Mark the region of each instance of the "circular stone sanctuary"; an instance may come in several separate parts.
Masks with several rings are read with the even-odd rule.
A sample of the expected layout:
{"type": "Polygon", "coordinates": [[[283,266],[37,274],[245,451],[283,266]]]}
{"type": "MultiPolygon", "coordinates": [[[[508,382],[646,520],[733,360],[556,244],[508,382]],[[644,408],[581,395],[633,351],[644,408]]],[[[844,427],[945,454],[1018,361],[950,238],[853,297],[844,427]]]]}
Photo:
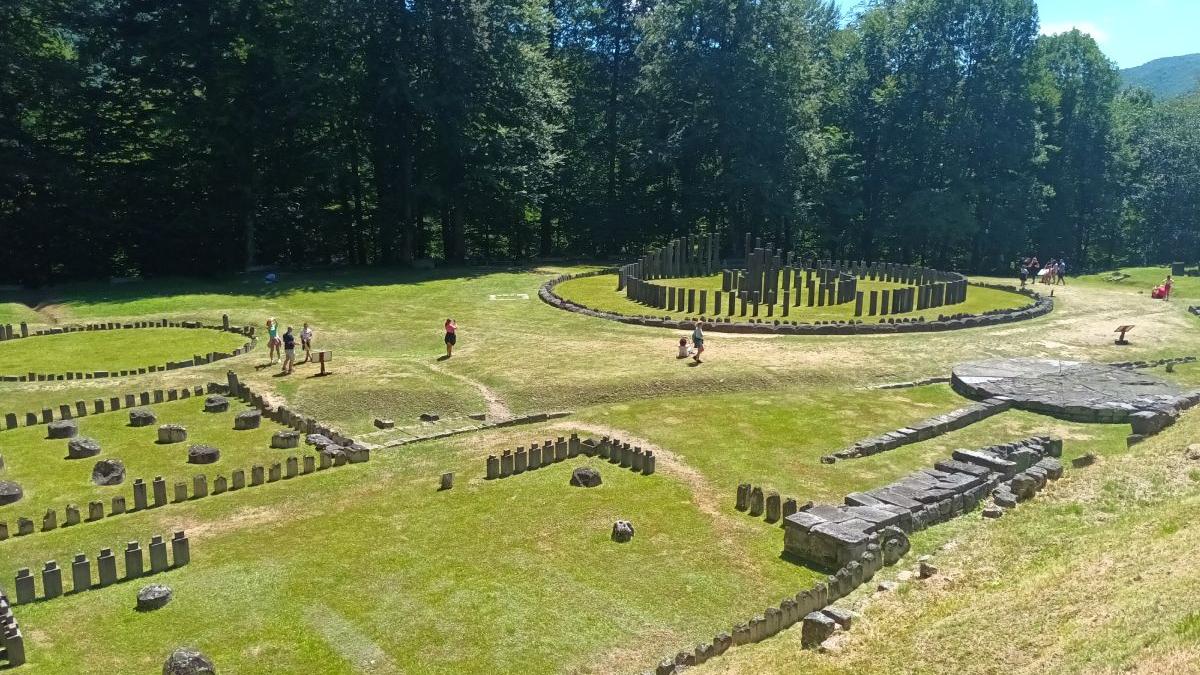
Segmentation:
{"type": "Polygon", "coordinates": [[[791,334],[865,334],[946,330],[1009,322],[1038,316],[1052,310],[1052,301],[1028,289],[973,287],[962,274],[903,264],[806,258],[753,241],[747,236],[744,245],[745,258],[735,268],[718,262],[719,244],[714,234],[676,239],[630,263],[611,270],[563,276],[546,283],[539,293],[542,300],[559,308],[601,318],[649,326],[689,329],[699,321],[709,330],[724,332],[791,334]],[[596,282],[611,281],[615,287],[603,292],[596,282]]]}
{"type": "Polygon", "coordinates": [[[1016,407],[1080,421],[1099,422],[1124,422],[1131,414],[1142,410],[1174,407],[1185,393],[1173,385],[1153,376],[1130,368],[1104,364],[1073,361],[1029,358],[991,359],[990,360],[961,364],[952,370],[951,386],[959,393],[970,398],[983,399],[1000,396],[1010,398],[1016,407]]]}

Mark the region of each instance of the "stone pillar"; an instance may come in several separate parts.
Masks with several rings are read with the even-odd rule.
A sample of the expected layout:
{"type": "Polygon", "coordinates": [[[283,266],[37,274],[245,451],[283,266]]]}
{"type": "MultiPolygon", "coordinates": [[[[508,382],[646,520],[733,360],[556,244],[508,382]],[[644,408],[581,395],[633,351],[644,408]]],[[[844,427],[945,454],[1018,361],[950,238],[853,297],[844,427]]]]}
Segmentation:
{"type": "Polygon", "coordinates": [[[90,501],[89,505],[88,522],[102,519],[104,516],[104,503],[101,501],[90,501]]]}
{"type": "Polygon", "coordinates": [[[82,553],[77,553],[72,562],[72,591],[75,593],[91,589],[91,564],[86,555],[82,553]]]}
{"type": "Polygon", "coordinates": [[[81,521],[81,513],[79,507],[74,504],[69,504],[65,509],[65,513],[64,526],[78,525],[81,521]]]}
{"type": "Polygon", "coordinates": [[[178,503],[186,501],[188,498],[187,482],[176,482],[174,485],[174,502],[178,503]]]}
{"type": "Polygon", "coordinates": [[[295,456],[290,456],[285,461],[285,468],[284,477],[288,479],[293,478],[299,474],[299,459],[295,456]]]}
{"type": "Polygon", "coordinates": [[[891,297],[891,293],[889,289],[885,289],[881,291],[880,315],[885,316],[889,314],[891,303],[890,304],[891,297]]]}
{"type": "Polygon", "coordinates": [[[577,433],[572,433],[568,440],[568,457],[575,457],[579,455],[581,451],[581,441],[577,433]]]}
{"type": "Polygon", "coordinates": [[[795,514],[798,510],[798,504],[796,498],[788,497],[782,501],[781,518],[785,520],[789,516],[795,514]]]}
{"type": "Polygon", "coordinates": [[[761,516],[764,511],[764,495],[763,490],[759,487],[755,486],[751,488],[750,497],[749,515],[756,517],[761,516]]]}
{"type": "Polygon", "coordinates": [[[252,465],[251,474],[250,485],[255,486],[262,485],[265,481],[265,468],[261,465],[252,465]]]}
{"type": "Polygon", "coordinates": [[[494,455],[489,455],[486,461],[486,479],[490,480],[495,479],[500,477],[500,463],[499,458],[494,455]]]}
{"type": "Polygon", "coordinates": [[[503,452],[500,458],[500,477],[507,477],[513,474],[513,456],[511,451],[506,449],[503,452]]]}
{"type": "Polygon", "coordinates": [[[280,480],[282,476],[282,465],[278,462],[273,462],[268,469],[268,476],[267,478],[268,482],[276,482],[280,480]]]}
{"type": "Polygon", "coordinates": [[[126,512],[126,500],[124,496],[114,496],[111,501],[110,515],[118,515],[126,512]]]}
{"type": "Polygon", "coordinates": [[[644,455],[643,462],[642,474],[646,476],[654,474],[656,459],[652,451],[647,450],[644,455]]]}
{"type": "Polygon", "coordinates": [[[14,581],[15,595],[16,604],[25,604],[34,602],[36,598],[34,578],[29,568],[21,568],[17,573],[14,581]]]}
{"type": "Polygon", "coordinates": [[[766,496],[766,522],[773,523],[780,521],[781,502],[779,494],[772,490],[766,496]]]}
{"type": "Polygon", "coordinates": [[[62,569],[58,567],[57,562],[52,560],[45,563],[44,569],[41,571],[43,591],[43,599],[52,599],[63,595],[62,569]]]}
{"type": "Polygon", "coordinates": [[[190,563],[190,546],[189,541],[184,531],[175,531],[171,541],[173,567],[177,568],[190,563]]]}
{"type": "Polygon", "coordinates": [[[156,476],[152,483],[153,499],[153,507],[159,507],[167,504],[167,488],[165,479],[160,476],[156,476]]]}
{"type": "Polygon", "coordinates": [[[746,483],[742,483],[738,485],[736,494],[735,509],[739,511],[745,511],[749,509],[751,485],[746,483]]]}
{"type": "Polygon", "coordinates": [[[528,457],[524,446],[518,447],[513,456],[513,466],[512,470],[514,474],[522,473],[527,470],[528,457]]]}
{"type": "Polygon", "coordinates": [[[151,568],[151,573],[158,573],[168,569],[167,545],[160,535],[154,535],[149,545],[149,553],[151,568]]]}
{"type": "Polygon", "coordinates": [[[99,587],[105,587],[111,585],[117,582],[117,568],[115,556],[110,548],[103,548],[98,557],[97,562],[99,581],[99,587]]]}
{"type": "Polygon", "coordinates": [[[48,509],[43,518],[42,530],[47,531],[54,530],[57,526],[57,512],[53,509],[48,509]]]}
{"type": "Polygon", "coordinates": [[[535,442],[528,447],[527,467],[530,471],[542,467],[542,454],[541,447],[535,442]]]}
{"type": "Polygon", "coordinates": [[[855,309],[854,316],[858,317],[862,316],[863,310],[864,293],[861,291],[857,291],[855,297],[855,309]]]}
{"type": "Polygon", "coordinates": [[[244,469],[238,469],[231,472],[230,490],[236,490],[244,488],[246,484],[245,473],[244,469]]]}
{"type": "Polygon", "coordinates": [[[208,484],[206,476],[203,474],[193,476],[193,488],[192,490],[193,498],[202,498],[208,496],[208,484]]]}
{"type": "Polygon", "coordinates": [[[568,446],[564,437],[558,437],[555,443],[555,462],[567,459],[568,453],[568,446]]]}

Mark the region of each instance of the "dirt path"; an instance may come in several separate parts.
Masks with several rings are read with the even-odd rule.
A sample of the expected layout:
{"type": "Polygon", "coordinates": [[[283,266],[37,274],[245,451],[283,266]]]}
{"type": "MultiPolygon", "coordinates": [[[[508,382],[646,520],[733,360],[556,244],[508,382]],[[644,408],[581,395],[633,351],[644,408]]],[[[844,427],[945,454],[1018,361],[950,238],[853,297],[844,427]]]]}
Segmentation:
{"type": "Polygon", "coordinates": [[[486,412],[488,421],[499,421],[512,419],[515,415],[501,396],[494,390],[483,383],[456,372],[451,371],[435,364],[430,364],[429,368],[435,372],[455,379],[476,389],[485,400],[487,408],[486,412]]]}
{"type": "Polygon", "coordinates": [[[64,305],[52,302],[42,302],[33,308],[46,322],[52,325],[58,325],[64,321],[68,313],[64,305]]]}

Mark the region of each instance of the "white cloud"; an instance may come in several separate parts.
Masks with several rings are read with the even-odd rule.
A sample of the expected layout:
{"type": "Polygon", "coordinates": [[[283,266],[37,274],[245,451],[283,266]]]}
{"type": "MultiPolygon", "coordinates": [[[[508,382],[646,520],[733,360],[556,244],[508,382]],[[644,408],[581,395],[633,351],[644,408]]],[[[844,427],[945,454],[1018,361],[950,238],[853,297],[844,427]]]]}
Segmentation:
{"type": "Polygon", "coordinates": [[[1044,35],[1053,35],[1068,32],[1076,28],[1082,32],[1088,34],[1098,43],[1103,43],[1107,42],[1109,37],[1108,33],[1091,22],[1087,21],[1079,22],[1054,22],[1042,24],[1040,28],[1040,33],[1044,35]]]}

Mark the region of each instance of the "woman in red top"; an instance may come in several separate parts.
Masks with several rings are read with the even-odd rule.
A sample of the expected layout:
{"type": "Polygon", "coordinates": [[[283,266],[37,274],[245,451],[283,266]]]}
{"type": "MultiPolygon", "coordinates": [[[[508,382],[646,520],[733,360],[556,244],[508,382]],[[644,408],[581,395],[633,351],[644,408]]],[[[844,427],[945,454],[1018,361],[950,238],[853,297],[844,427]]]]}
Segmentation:
{"type": "Polygon", "coordinates": [[[456,339],[457,323],[451,318],[447,318],[444,325],[445,331],[445,336],[444,340],[446,348],[446,358],[451,358],[453,348],[456,343],[456,339]]]}

